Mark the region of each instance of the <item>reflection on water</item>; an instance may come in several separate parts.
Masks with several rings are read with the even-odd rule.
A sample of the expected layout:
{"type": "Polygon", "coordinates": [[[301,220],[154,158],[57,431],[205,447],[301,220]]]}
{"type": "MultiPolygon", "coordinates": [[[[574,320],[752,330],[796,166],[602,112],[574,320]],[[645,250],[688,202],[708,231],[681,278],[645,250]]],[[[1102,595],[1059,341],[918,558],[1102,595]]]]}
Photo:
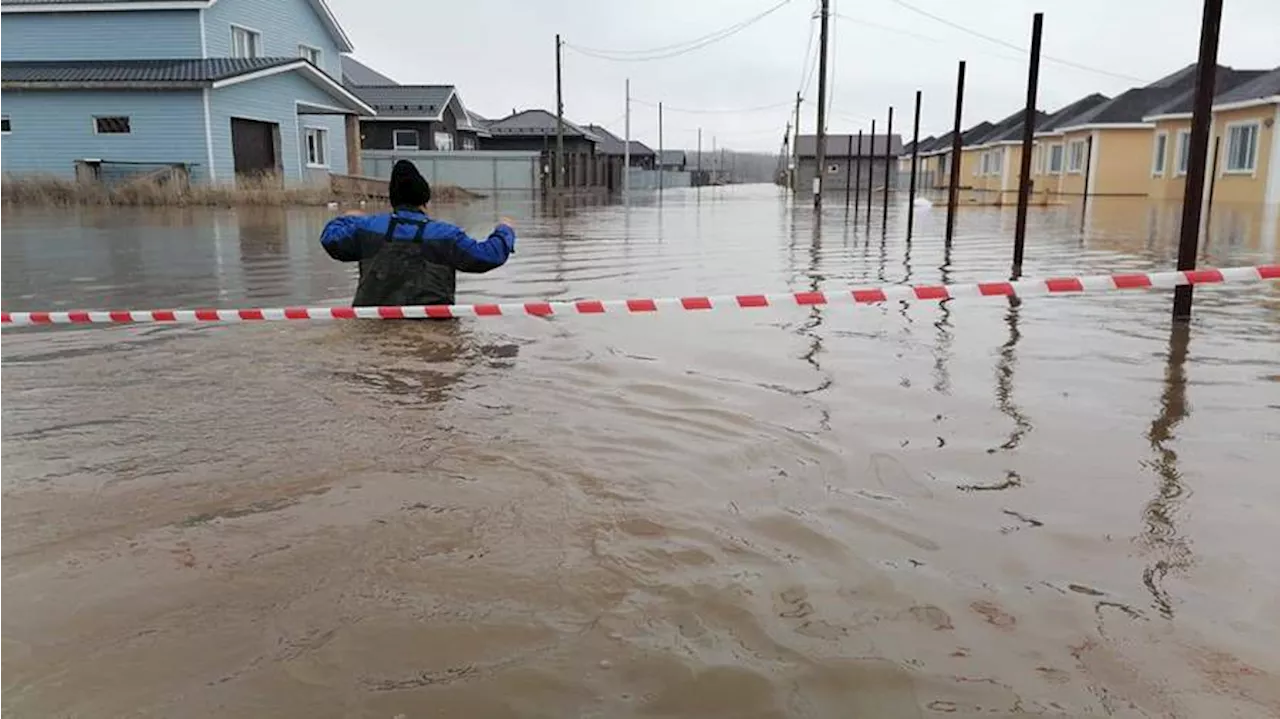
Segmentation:
{"type": "Polygon", "coordinates": [[[1173,601],[1164,583],[1170,573],[1185,570],[1193,562],[1190,544],[1178,529],[1177,517],[1189,498],[1190,490],[1184,483],[1178,467],[1178,453],[1172,446],[1175,430],[1189,414],[1186,398],[1186,378],[1185,369],[1191,332],[1189,325],[1175,323],[1170,332],[1163,390],[1160,399],[1160,412],[1146,433],[1155,457],[1147,463],[1158,479],[1156,494],[1145,506],[1142,514],[1145,527],[1141,538],[1155,557],[1143,574],[1143,581],[1151,593],[1156,606],[1165,618],[1173,617],[1173,601]]]}
{"type": "MultiPolygon", "coordinates": [[[[1280,287],[1232,285],[1197,291],[1195,323],[1168,336],[1169,292],[569,318],[22,329],[3,333],[5,711],[16,716],[924,716],[1265,716],[1280,713],[1274,604],[1280,585],[1269,548],[1280,540],[1280,493],[1270,469],[1280,463],[1280,287]]],[[[824,290],[882,282],[955,283],[1004,277],[1012,254],[1013,210],[962,208],[953,244],[943,243],[944,208],[919,209],[913,239],[904,238],[905,206],[813,209],[773,187],[712,187],[638,196],[631,206],[493,198],[432,211],[482,236],[500,215],[514,216],[521,236],[514,261],[494,273],[459,277],[463,302],[824,290]]],[[[5,309],[325,304],[350,301],[355,271],[328,258],[315,240],[329,212],[295,208],[5,211],[2,290],[5,309]]],[[[1079,205],[1032,209],[1024,267],[1027,277],[1168,268],[1176,252],[1177,205],[1097,198],[1082,223],[1079,205]]],[[[1221,266],[1276,261],[1274,217],[1218,207],[1202,259],[1221,266]]]]}

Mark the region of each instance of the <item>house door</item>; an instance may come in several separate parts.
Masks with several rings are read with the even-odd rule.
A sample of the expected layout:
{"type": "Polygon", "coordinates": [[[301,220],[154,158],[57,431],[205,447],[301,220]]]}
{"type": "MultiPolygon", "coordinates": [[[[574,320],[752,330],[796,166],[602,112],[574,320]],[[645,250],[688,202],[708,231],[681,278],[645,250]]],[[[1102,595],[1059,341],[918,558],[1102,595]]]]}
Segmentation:
{"type": "Polygon", "coordinates": [[[279,132],[279,124],[236,118],[231,118],[231,129],[234,170],[237,177],[244,175],[258,175],[277,171],[277,139],[279,132]]]}

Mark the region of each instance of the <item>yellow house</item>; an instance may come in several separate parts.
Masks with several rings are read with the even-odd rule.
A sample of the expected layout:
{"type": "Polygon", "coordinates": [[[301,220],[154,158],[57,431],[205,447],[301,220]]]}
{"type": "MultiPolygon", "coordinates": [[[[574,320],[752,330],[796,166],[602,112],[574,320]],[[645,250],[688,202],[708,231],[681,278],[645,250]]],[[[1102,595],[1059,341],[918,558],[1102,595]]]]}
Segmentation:
{"type": "Polygon", "coordinates": [[[1095,93],[1075,101],[1050,115],[1038,124],[1033,148],[1032,169],[1033,190],[1044,202],[1052,195],[1062,194],[1067,162],[1067,148],[1064,134],[1061,128],[1074,124],[1078,118],[1110,100],[1106,95],[1095,93]]]}
{"type": "MultiPolygon", "coordinates": [[[[1142,121],[1153,124],[1150,164],[1149,196],[1154,199],[1167,200],[1182,200],[1185,192],[1185,176],[1188,168],[1190,133],[1194,88],[1184,92],[1173,100],[1154,109],[1142,121]]],[[[1230,93],[1234,89],[1270,74],[1267,70],[1241,71],[1221,67],[1215,79],[1215,107],[1224,102],[1236,101],[1230,93]]],[[[1254,90],[1245,89],[1242,98],[1251,100],[1254,90]]],[[[1261,89],[1265,90],[1265,80],[1261,89]]]]}
{"type": "MultiPolygon", "coordinates": [[[[1000,206],[1016,200],[1021,174],[1022,138],[1025,114],[1025,110],[1019,110],[994,125],[992,130],[976,140],[964,153],[972,158],[968,166],[972,174],[973,199],[977,202],[1000,206]]],[[[1044,122],[1047,116],[1042,112],[1036,112],[1036,125],[1044,122]]]]}
{"type": "Polygon", "coordinates": [[[922,142],[919,154],[919,171],[921,175],[919,182],[919,187],[932,190],[944,189],[949,181],[949,160],[953,133],[949,132],[926,144],[922,142]]]}
{"type": "Polygon", "coordinates": [[[1211,166],[1214,176],[1212,200],[1213,204],[1247,204],[1280,205],[1280,144],[1276,136],[1280,119],[1280,67],[1216,96],[1213,108],[1213,129],[1210,144],[1211,166]]]}

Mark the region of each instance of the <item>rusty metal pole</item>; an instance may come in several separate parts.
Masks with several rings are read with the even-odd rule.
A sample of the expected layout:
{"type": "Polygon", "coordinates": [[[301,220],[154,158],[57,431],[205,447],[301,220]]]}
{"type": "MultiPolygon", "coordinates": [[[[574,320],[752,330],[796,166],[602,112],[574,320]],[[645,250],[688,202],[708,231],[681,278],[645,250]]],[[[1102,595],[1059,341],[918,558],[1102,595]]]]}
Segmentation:
{"type": "Polygon", "coordinates": [[[857,168],[854,171],[853,214],[856,221],[861,191],[860,185],[861,177],[861,171],[860,160],[863,141],[863,131],[859,130],[857,138],[857,146],[853,154],[852,163],[857,164],[857,168]]]}
{"type": "Polygon", "coordinates": [[[846,171],[845,206],[847,212],[850,204],[852,181],[852,170],[855,157],[855,151],[853,147],[854,135],[847,135],[848,150],[846,153],[846,171]]]}
{"type": "Polygon", "coordinates": [[[912,238],[914,221],[914,203],[916,191],[918,159],[919,129],[922,91],[916,90],[913,130],[913,137],[910,176],[906,238],[908,241],[912,238]]]}
{"type": "Polygon", "coordinates": [[[1033,17],[1033,23],[1026,98],[1026,105],[1024,113],[1021,149],[1017,212],[1016,216],[1014,252],[1011,275],[1015,279],[1021,277],[1023,261],[1028,207],[1030,198],[1031,168],[1031,158],[1035,125],[1040,53],[1043,22],[1043,13],[1036,12],[1033,17]]]}
{"type": "Polygon", "coordinates": [[[888,108],[888,121],[886,133],[885,152],[884,193],[882,213],[882,230],[887,230],[888,213],[892,157],[892,145],[891,141],[892,137],[893,119],[893,106],[888,108]]]}
{"type": "MultiPolygon", "coordinates": [[[[1223,0],[1204,0],[1198,62],[1196,74],[1188,168],[1182,210],[1180,242],[1176,268],[1183,271],[1195,269],[1198,250],[1199,231],[1205,185],[1205,174],[1212,117],[1212,110],[1223,0]]],[[[1173,306],[1173,318],[1175,322],[1188,322],[1192,313],[1193,293],[1191,284],[1176,287],[1173,306]]]]}
{"type": "Polygon", "coordinates": [[[869,147],[867,155],[869,159],[867,173],[867,186],[866,198],[867,202],[866,219],[866,226],[870,228],[873,197],[874,163],[875,153],[876,121],[872,119],[870,137],[868,143],[869,147]]]}
{"type": "Polygon", "coordinates": [[[965,73],[966,63],[961,59],[958,66],[957,86],[955,104],[952,145],[949,161],[950,177],[949,181],[945,241],[947,245],[951,244],[954,233],[955,212],[958,196],[958,185],[960,177],[961,129],[965,73]]]}
{"type": "Polygon", "coordinates": [[[558,189],[563,186],[565,180],[562,176],[564,165],[564,135],[561,66],[561,52],[562,42],[559,34],[556,34],[555,40],[556,44],[556,119],[557,123],[556,134],[556,150],[555,167],[553,175],[553,187],[558,189]]]}
{"type": "Polygon", "coordinates": [[[1093,134],[1091,133],[1087,139],[1086,144],[1086,153],[1083,182],[1081,215],[1082,229],[1083,230],[1087,215],[1088,202],[1090,185],[1089,179],[1091,174],[1091,166],[1093,142],[1093,134]]]}

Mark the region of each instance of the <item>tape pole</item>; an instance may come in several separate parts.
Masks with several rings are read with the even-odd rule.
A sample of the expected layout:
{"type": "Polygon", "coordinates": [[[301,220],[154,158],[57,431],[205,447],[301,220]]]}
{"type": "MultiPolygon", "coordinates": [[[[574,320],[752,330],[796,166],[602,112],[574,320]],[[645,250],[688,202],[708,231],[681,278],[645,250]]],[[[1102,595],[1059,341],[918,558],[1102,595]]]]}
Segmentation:
{"type": "Polygon", "coordinates": [[[971,297],[1026,297],[1043,295],[1094,293],[1127,290],[1171,288],[1184,285],[1237,284],[1280,279],[1280,264],[1233,268],[1046,278],[944,285],[893,285],[829,291],[677,297],[428,306],[249,308],[232,309],[0,312],[0,327],[54,324],[199,323],[265,321],[450,318],[512,316],[612,315],[837,304],[873,304],[894,301],[935,301],[971,297]]]}

